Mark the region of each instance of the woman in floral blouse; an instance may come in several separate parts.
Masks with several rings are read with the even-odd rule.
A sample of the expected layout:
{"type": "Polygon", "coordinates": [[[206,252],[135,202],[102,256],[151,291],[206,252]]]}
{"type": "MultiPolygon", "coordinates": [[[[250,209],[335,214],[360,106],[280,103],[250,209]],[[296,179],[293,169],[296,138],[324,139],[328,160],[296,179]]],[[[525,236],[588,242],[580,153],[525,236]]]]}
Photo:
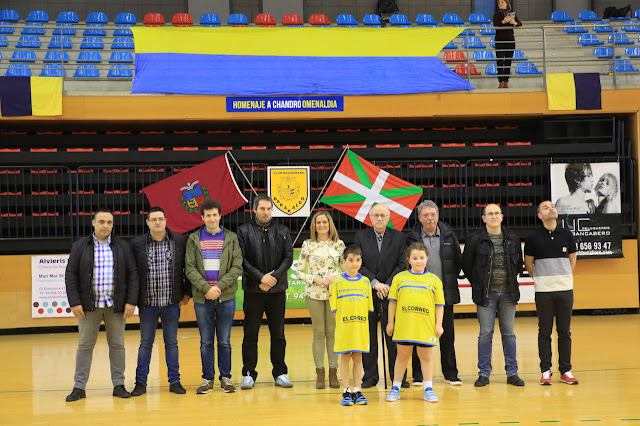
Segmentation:
{"type": "Polygon", "coordinates": [[[313,216],[310,227],[310,239],[304,241],[298,261],[297,276],[306,283],[304,291],[313,326],[313,356],[316,369],[316,389],[325,389],[324,349],[326,344],[329,366],[329,387],[339,389],[340,385],[337,377],[338,357],[334,352],[335,326],[335,320],[329,305],[329,288],[334,279],[342,273],[341,266],[341,258],[346,245],[339,239],[338,234],[332,219],[328,212],[320,211],[313,216]]]}

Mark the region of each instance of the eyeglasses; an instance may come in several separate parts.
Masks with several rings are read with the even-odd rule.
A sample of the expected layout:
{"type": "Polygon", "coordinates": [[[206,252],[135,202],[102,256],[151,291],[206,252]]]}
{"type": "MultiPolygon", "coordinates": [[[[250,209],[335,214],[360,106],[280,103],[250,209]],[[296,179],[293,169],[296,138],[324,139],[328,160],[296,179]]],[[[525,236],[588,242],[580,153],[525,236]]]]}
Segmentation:
{"type": "Polygon", "coordinates": [[[165,221],[167,219],[165,218],[153,218],[148,220],[150,221],[148,222],[159,222],[161,223],[165,221]]]}
{"type": "Polygon", "coordinates": [[[496,216],[500,216],[503,214],[500,212],[489,212],[485,214],[485,216],[492,217],[496,216]]]}
{"type": "Polygon", "coordinates": [[[383,219],[390,216],[387,214],[371,214],[371,217],[377,219],[383,219]]]}

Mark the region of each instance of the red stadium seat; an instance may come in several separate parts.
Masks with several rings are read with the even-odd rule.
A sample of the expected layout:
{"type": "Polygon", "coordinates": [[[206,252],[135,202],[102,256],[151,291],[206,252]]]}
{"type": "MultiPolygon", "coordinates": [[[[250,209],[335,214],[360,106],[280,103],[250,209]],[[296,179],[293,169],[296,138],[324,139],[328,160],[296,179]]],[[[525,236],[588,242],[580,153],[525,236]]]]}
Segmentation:
{"type": "Polygon", "coordinates": [[[314,25],[330,25],[330,22],[328,18],[325,14],[312,14],[309,18],[309,24],[314,25]]]}
{"type": "Polygon", "coordinates": [[[282,21],[282,25],[287,26],[297,25],[301,26],[303,25],[303,21],[301,17],[297,14],[287,14],[283,16],[282,21]]]}
{"type": "Polygon", "coordinates": [[[456,65],[455,73],[461,76],[466,76],[468,73],[467,65],[469,65],[470,75],[481,75],[480,71],[477,70],[474,64],[473,64],[460,63],[456,65]]]}
{"type": "Polygon", "coordinates": [[[466,58],[464,52],[460,51],[448,51],[444,52],[444,60],[447,62],[466,62],[466,58]]]}
{"type": "Polygon", "coordinates": [[[261,13],[256,16],[254,22],[257,25],[259,25],[263,27],[272,27],[276,26],[276,21],[273,15],[265,13],[261,13]]]}
{"type": "Polygon", "coordinates": [[[165,20],[162,14],[158,13],[147,13],[144,17],[143,22],[145,26],[150,27],[154,27],[161,26],[165,24],[165,20]]]}
{"type": "Polygon", "coordinates": [[[172,24],[178,27],[188,27],[192,25],[193,25],[193,20],[190,14],[188,13],[176,13],[173,17],[171,23],[172,21],[172,24]]]}

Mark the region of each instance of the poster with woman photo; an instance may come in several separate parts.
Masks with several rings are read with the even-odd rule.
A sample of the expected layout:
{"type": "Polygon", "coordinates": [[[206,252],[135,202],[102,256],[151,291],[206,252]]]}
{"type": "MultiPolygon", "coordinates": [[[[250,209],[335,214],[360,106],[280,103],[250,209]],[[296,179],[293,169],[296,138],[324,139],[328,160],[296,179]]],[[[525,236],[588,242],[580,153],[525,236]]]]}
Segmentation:
{"type": "Polygon", "coordinates": [[[555,204],[559,215],[608,214],[621,214],[620,185],[620,168],[618,162],[608,162],[606,163],[555,163],[551,165],[551,197],[555,204]]]}

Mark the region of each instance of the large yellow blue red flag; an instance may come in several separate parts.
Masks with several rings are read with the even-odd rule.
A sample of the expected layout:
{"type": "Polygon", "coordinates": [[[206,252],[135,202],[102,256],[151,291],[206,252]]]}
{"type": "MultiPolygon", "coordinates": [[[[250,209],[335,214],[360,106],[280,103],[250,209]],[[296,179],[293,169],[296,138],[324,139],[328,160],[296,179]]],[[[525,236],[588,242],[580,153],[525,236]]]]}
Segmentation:
{"type": "Polygon", "coordinates": [[[470,83],[449,70],[437,57],[438,52],[464,29],[460,27],[436,28],[289,28],[285,27],[271,28],[252,27],[240,28],[190,28],[134,27],[136,62],[132,93],[162,93],[254,96],[263,95],[374,95],[420,93],[473,89],[470,83]]]}

